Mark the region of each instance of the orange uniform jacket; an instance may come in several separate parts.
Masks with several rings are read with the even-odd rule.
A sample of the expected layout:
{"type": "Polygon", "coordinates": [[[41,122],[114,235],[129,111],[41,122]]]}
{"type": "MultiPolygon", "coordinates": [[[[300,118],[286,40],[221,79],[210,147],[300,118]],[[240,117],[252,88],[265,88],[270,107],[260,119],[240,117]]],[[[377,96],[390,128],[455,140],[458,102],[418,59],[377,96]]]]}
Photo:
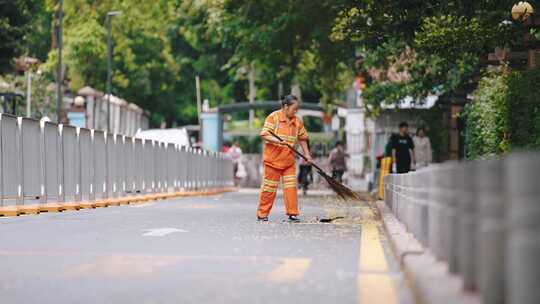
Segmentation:
{"type": "MultiPolygon", "coordinates": [[[[284,113],[280,109],[270,114],[266,119],[260,136],[269,135],[268,130],[271,130],[283,139],[288,143],[294,146],[298,140],[303,141],[308,139],[308,134],[302,121],[297,117],[295,117],[288,123],[284,113]]],[[[279,169],[283,169],[295,165],[295,154],[287,147],[266,142],[265,145],[263,159],[264,164],[279,169]]]]}

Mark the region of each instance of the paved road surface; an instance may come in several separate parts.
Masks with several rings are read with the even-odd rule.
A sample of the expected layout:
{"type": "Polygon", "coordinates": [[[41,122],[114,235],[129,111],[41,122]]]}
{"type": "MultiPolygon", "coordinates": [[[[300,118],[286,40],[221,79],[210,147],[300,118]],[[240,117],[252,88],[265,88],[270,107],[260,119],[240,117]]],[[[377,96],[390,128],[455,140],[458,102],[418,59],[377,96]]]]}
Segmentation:
{"type": "Polygon", "coordinates": [[[0,303],[198,303],[364,303],[411,303],[411,297],[371,210],[367,205],[338,203],[333,197],[318,196],[301,198],[302,224],[291,224],[284,222],[282,202],[280,197],[267,224],[255,222],[257,195],[252,192],[239,192],[209,197],[187,198],[136,205],[13,218],[0,218],[0,303]],[[316,217],[328,217],[345,216],[330,224],[319,223],[316,217]]]}

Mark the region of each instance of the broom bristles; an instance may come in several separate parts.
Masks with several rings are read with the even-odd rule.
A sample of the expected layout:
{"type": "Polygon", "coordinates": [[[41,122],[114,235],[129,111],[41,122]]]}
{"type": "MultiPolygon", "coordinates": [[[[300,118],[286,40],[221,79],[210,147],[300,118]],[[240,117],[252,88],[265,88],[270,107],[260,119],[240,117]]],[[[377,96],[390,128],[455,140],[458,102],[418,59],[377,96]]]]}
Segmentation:
{"type": "Polygon", "coordinates": [[[353,191],[344,185],[322,171],[318,171],[318,172],[327,182],[332,190],[340,197],[344,200],[360,200],[360,198],[357,193],[353,191]]]}

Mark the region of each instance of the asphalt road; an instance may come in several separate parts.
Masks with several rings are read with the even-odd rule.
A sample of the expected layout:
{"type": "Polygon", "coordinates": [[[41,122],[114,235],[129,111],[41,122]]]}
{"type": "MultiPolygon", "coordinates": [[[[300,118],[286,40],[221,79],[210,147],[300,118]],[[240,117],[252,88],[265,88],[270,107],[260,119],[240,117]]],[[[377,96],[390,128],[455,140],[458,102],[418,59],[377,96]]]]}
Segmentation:
{"type": "Polygon", "coordinates": [[[250,191],[207,197],[193,197],[135,205],[11,218],[0,218],[0,303],[11,303],[232,303],[411,303],[410,294],[373,213],[365,203],[339,203],[334,197],[314,196],[301,199],[302,223],[285,223],[282,199],[278,198],[268,223],[258,223],[255,219],[257,192],[250,191]],[[330,223],[319,223],[316,218],[345,217],[330,223]]]}

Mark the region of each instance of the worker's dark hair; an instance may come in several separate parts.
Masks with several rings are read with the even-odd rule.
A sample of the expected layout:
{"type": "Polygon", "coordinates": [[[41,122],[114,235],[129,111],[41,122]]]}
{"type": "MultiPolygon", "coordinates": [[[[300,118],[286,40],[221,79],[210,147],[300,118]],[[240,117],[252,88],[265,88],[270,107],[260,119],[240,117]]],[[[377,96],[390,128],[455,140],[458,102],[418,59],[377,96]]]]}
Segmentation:
{"type": "Polygon", "coordinates": [[[300,100],[294,95],[284,95],[286,96],[281,96],[281,106],[283,107],[287,105],[288,106],[292,105],[294,102],[298,102],[300,100]]]}
{"type": "Polygon", "coordinates": [[[336,141],[335,146],[336,147],[344,144],[343,143],[342,141],[341,141],[336,141]]]}
{"type": "Polygon", "coordinates": [[[399,124],[399,128],[405,127],[409,127],[408,123],[405,121],[404,121],[399,124]]]}
{"type": "Polygon", "coordinates": [[[426,132],[427,134],[426,128],[422,126],[418,128],[416,132],[417,137],[419,135],[420,131],[423,131],[425,135],[427,135],[426,132]]]}

